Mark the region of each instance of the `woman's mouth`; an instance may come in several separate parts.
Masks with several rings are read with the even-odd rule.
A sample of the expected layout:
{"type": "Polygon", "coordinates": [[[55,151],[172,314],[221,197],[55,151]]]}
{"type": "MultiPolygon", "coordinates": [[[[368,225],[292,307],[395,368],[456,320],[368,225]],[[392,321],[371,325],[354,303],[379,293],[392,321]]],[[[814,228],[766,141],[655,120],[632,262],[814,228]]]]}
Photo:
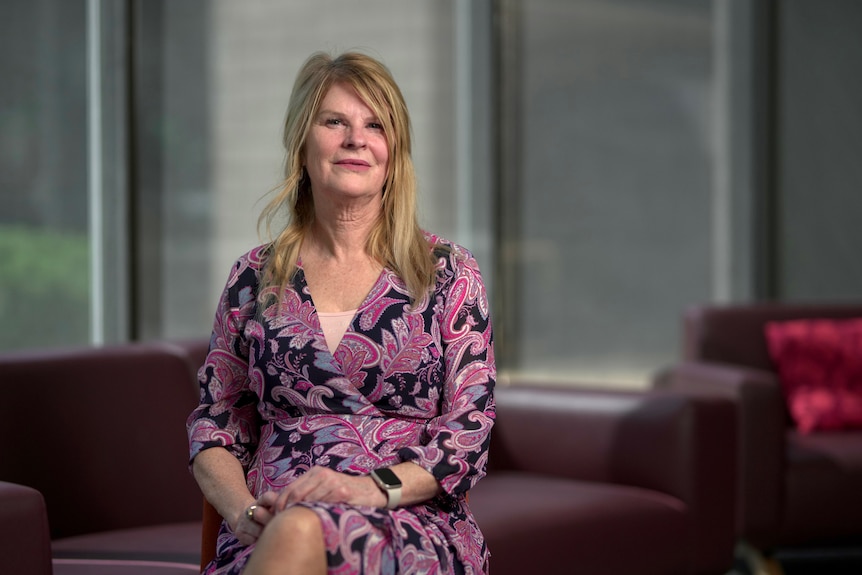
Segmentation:
{"type": "Polygon", "coordinates": [[[365,161],[356,159],[344,159],[346,160],[341,160],[337,162],[338,165],[352,167],[361,167],[365,168],[370,167],[369,163],[365,161]]]}

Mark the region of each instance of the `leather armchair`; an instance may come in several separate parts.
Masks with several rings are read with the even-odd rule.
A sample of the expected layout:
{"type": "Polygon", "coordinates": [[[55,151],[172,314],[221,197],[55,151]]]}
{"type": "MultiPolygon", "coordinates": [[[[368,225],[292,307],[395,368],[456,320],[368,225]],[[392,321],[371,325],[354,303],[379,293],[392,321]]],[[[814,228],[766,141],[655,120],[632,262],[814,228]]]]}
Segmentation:
{"type": "Polygon", "coordinates": [[[18,550],[2,554],[0,573],[50,573],[52,561],[55,575],[66,573],[80,575],[195,572],[199,559],[201,493],[188,470],[188,449],[184,421],[198,401],[194,374],[200,354],[191,355],[192,347],[161,343],[143,343],[95,348],[37,350],[0,355],[0,435],[9,439],[0,451],[0,521],[3,543],[18,550]],[[37,567],[9,568],[9,561],[26,561],[37,567]],[[21,503],[8,504],[10,491],[20,494],[21,503]]]}
{"type": "MultiPolygon", "coordinates": [[[[777,320],[862,317],[862,305],[762,304],[694,307],[685,313],[683,331],[683,361],[656,378],[659,387],[731,398],[738,407],[739,466],[737,511],[737,536],[753,554],[750,559],[755,569],[766,565],[762,557],[780,549],[862,544],[862,431],[798,433],[789,416],[778,378],[769,355],[764,330],[765,322],[777,320]]],[[[771,562],[772,570],[780,567],[771,562]]]]}
{"type": "Polygon", "coordinates": [[[492,571],[498,575],[530,573],[567,573],[659,575],[725,573],[733,561],[733,492],[720,488],[731,483],[735,474],[734,409],[729,401],[651,392],[618,391],[565,387],[542,387],[530,384],[497,389],[498,418],[493,432],[488,475],[470,492],[470,504],[486,536],[492,556],[492,571]]]}
{"type": "Polygon", "coordinates": [[[0,556],[4,572],[20,575],[52,575],[52,570],[49,529],[44,499],[38,491],[29,487],[0,481],[0,556]]]}

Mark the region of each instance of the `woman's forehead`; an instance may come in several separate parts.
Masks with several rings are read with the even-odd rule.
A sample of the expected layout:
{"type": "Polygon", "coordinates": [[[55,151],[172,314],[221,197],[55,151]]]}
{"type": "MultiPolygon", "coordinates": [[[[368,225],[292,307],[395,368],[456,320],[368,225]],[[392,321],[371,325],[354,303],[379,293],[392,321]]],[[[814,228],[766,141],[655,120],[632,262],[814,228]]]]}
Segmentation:
{"type": "Polygon", "coordinates": [[[374,115],[386,112],[386,107],[381,104],[376,103],[372,94],[365,94],[358,88],[352,84],[346,81],[336,81],[327,88],[319,102],[318,111],[331,107],[339,103],[343,104],[347,103],[360,105],[368,110],[374,115]]]}

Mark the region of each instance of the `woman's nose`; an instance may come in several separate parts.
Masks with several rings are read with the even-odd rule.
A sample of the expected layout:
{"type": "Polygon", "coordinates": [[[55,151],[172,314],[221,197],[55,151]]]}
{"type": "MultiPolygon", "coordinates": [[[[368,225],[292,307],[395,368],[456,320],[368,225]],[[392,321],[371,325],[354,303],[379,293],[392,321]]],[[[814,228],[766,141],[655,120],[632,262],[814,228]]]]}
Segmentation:
{"type": "Polygon", "coordinates": [[[365,146],[367,141],[367,136],[363,127],[351,127],[346,131],[345,138],[345,145],[352,148],[365,146]]]}

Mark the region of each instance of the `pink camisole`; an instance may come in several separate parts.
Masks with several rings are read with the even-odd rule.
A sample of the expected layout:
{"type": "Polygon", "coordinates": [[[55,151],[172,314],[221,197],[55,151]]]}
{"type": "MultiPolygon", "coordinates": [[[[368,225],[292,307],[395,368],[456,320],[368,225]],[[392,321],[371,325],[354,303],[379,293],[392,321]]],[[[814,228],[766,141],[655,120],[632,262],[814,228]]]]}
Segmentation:
{"type": "Polygon", "coordinates": [[[344,334],[355,316],[357,309],[342,312],[318,312],[319,322],[330,352],[334,354],[344,334]]]}

